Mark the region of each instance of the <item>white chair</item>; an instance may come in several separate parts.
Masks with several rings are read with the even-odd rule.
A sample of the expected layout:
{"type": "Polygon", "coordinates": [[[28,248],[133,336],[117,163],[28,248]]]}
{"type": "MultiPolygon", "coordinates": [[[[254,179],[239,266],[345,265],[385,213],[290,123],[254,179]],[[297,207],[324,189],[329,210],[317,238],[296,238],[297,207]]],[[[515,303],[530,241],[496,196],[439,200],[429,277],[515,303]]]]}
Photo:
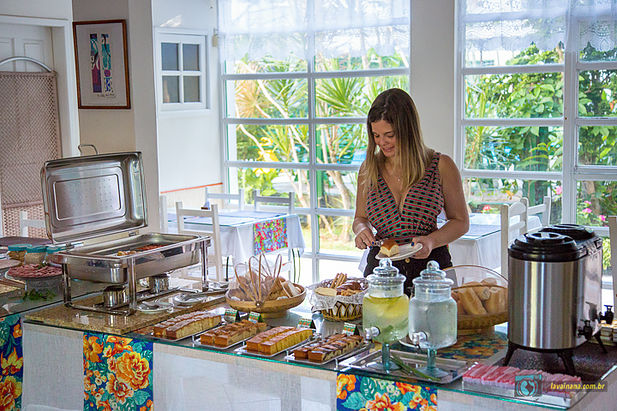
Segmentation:
{"type": "Polygon", "coordinates": [[[210,204],[212,199],[219,200],[223,200],[222,207],[225,208],[233,201],[237,201],[238,205],[238,210],[243,210],[245,205],[245,197],[243,189],[239,189],[237,194],[229,193],[219,193],[211,192],[208,187],[205,187],[205,205],[210,204]]]}
{"type": "Polygon", "coordinates": [[[159,209],[160,223],[160,227],[161,233],[169,233],[168,217],[167,200],[167,196],[163,195],[159,195],[159,209]]]}
{"type": "Polygon", "coordinates": [[[257,211],[285,211],[290,214],[292,214],[294,209],[295,197],[295,193],[291,192],[287,193],[287,196],[280,197],[276,196],[262,196],[259,190],[253,190],[254,210],[257,211]],[[277,206],[264,206],[264,204],[277,204],[277,206]]]}
{"type": "Polygon", "coordinates": [[[532,230],[531,229],[528,231],[539,231],[543,227],[547,227],[550,223],[551,209],[551,203],[552,201],[550,196],[544,196],[543,203],[528,208],[527,215],[530,216],[541,214],[540,220],[541,222],[541,227],[537,227],[536,229],[532,230]]]}
{"type": "Polygon", "coordinates": [[[182,202],[176,202],[177,229],[179,234],[208,235],[211,237],[211,245],[214,250],[214,259],[209,259],[209,265],[212,260],[215,267],[217,281],[223,281],[222,270],[222,263],[221,240],[220,228],[218,210],[218,206],[214,203],[209,210],[199,209],[184,209],[182,202]],[[212,219],[212,230],[190,230],[185,228],[184,217],[204,217],[212,219]]]}
{"type": "Polygon", "coordinates": [[[608,216],[609,235],[610,243],[611,257],[610,262],[613,281],[613,307],[617,307],[617,216],[608,216]]]}
{"type": "Polygon", "coordinates": [[[28,216],[28,212],[24,210],[19,212],[19,221],[20,235],[23,237],[29,237],[29,233],[28,229],[29,227],[46,229],[45,220],[29,219],[28,216]]]}
{"type": "Polygon", "coordinates": [[[501,275],[508,279],[508,248],[511,242],[518,236],[527,232],[528,210],[528,199],[524,197],[519,201],[517,201],[511,204],[502,204],[500,208],[501,216],[501,275]]]}

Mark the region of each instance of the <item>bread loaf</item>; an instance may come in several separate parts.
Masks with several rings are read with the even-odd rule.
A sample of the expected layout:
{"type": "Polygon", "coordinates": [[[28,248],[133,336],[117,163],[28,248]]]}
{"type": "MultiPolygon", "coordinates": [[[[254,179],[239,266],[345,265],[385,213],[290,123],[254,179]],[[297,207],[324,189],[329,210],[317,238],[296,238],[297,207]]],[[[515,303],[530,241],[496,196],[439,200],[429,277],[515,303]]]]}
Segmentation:
{"type": "Polygon", "coordinates": [[[399,253],[399,247],[395,240],[391,239],[387,239],[382,242],[382,244],[380,248],[380,252],[384,255],[388,257],[395,255],[399,253]]]}
{"type": "Polygon", "coordinates": [[[246,347],[247,351],[260,353],[266,355],[271,355],[301,342],[311,336],[313,331],[310,329],[298,329],[291,327],[276,327],[270,330],[265,331],[248,340],[246,347]]]}
{"type": "Polygon", "coordinates": [[[300,348],[294,351],[294,358],[299,359],[307,359],[312,362],[325,362],[335,357],[349,352],[361,343],[362,337],[354,335],[334,334],[325,339],[300,348]]]}
{"type": "Polygon", "coordinates": [[[170,339],[180,339],[213,327],[220,323],[221,319],[221,314],[202,314],[175,324],[168,327],[165,331],[165,338],[170,339]]]}
{"type": "Polygon", "coordinates": [[[260,333],[255,336],[247,341],[246,346],[246,350],[254,352],[260,352],[259,348],[259,344],[266,341],[275,336],[294,329],[293,327],[285,326],[276,327],[266,331],[260,333]]]}
{"type": "Polygon", "coordinates": [[[498,313],[503,312],[507,310],[507,290],[503,288],[495,287],[491,287],[489,290],[490,296],[485,302],[485,307],[488,313],[498,313]]]}
{"type": "Polygon", "coordinates": [[[483,307],[482,302],[478,297],[475,292],[472,288],[463,288],[459,290],[461,302],[465,312],[469,314],[477,315],[486,314],[487,312],[485,308],[483,307]]]}

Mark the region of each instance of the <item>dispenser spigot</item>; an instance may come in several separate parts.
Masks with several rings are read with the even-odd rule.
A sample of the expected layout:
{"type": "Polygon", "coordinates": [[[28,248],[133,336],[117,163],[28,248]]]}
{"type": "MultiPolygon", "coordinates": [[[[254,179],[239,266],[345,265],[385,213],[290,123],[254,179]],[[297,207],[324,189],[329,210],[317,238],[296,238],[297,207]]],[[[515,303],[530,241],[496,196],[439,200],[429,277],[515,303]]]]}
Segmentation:
{"type": "Polygon", "coordinates": [[[584,325],[578,329],[578,334],[579,336],[583,335],[588,340],[592,338],[593,334],[593,329],[590,324],[590,320],[584,320],[584,325]]]}
{"type": "Polygon", "coordinates": [[[601,320],[605,320],[606,324],[611,325],[613,322],[614,317],[614,313],[612,310],[613,306],[611,305],[605,305],[606,309],[606,313],[600,313],[597,317],[601,320]]]}
{"type": "Polygon", "coordinates": [[[422,342],[426,341],[428,337],[426,333],[422,331],[421,331],[409,334],[409,338],[411,342],[414,346],[419,346],[421,342],[422,342]]]}
{"type": "Polygon", "coordinates": [[[374,327],[366,328],[364,330],[364,337],[366,341],[371,340],[375,337],[379,336],[380,335],[380,331],[378,327],[372,326],[374,327]]]}

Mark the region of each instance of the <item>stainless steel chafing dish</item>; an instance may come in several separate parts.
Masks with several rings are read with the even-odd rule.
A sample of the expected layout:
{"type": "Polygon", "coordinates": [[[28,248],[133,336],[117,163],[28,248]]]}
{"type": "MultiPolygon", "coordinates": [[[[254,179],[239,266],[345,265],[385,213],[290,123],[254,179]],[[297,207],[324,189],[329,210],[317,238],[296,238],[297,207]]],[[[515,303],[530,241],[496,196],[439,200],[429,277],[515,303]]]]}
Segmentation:
{"type": "Polygon", "coordinates": [[[64,243],[68,245],[67,250],[55,254],[55,261],[63,266],[65,305],[80,309],[125,315],[133,313],[137,306],[137,279],[154,276],[201,262],[202,276],[202,286],[206,287],[207,247],[210,243],[209,237],[155,233],[137,235],[136,230],[147,226],[147,216],[146,197],[141,156],[140,152],[127,152],[53,160],[45,163],[41,172],[47,236],[55,243],[64,243]],[[128,284],[129,298],[128,309],[122,310],[74,305],[71,296],[71,279],[113,284],[128,284]],[[74,247],[75,242],[129,231],[129,237],[84,246],[74,247]],[[143,246],[153,246],[157,248],[139,250],[143,246]]]}

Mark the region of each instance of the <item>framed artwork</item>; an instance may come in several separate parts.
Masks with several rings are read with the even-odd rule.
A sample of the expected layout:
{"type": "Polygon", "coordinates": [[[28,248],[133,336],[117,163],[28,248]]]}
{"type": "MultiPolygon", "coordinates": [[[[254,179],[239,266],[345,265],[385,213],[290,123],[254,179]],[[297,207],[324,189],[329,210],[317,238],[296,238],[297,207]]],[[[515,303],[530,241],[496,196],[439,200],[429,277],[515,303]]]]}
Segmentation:
{"type": "Polygon", "coordinates": [[[130,109],[130,103],[126,25],[126,20],[102,20],[98,21],[73,22],[74,45],[77,77],[78,99],[79,109],[130,109]]]}

